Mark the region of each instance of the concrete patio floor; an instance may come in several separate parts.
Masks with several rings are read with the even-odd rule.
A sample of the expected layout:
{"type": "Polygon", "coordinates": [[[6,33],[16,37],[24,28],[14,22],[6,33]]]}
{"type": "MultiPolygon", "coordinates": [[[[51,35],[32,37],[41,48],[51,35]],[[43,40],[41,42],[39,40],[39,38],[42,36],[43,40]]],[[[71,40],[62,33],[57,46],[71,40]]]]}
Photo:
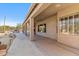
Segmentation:
{"type": "Polygon", "coordinates": [[[79,51],[78,49],[71,48],[61,44],[53,40],[47,38],[39,37],[41,36],[37,37],[36,36],[36,41],[29,41],[31,40],[22,33],[16,33],[16,38],[13,42],[13,43],[8,51],[6,56],[75,56],[79,55],[78,53],[79,51]]]}

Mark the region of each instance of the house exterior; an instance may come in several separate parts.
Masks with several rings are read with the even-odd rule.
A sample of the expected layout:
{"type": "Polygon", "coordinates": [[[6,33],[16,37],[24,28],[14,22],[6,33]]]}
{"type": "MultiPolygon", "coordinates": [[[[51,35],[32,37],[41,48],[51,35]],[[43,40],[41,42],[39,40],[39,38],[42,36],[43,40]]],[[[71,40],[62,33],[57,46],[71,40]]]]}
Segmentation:
{"type": "Polygon", "coordinates": [[[36,4],[32,4],[26,17],[25,16],[25,20],[22,25],[23,31],[25,34],[26,35],[28,35],[30,39],[31,40],[35,40],[35,35],[37,35],[50,38],[53,40],[57,40],[56,41],[61,43],[72,47],[77,48],[79,49],[79,45],[78,47],[79,43],[79,4],[75,3],[76,4],[70,3],[40,3],[36,4]]]}

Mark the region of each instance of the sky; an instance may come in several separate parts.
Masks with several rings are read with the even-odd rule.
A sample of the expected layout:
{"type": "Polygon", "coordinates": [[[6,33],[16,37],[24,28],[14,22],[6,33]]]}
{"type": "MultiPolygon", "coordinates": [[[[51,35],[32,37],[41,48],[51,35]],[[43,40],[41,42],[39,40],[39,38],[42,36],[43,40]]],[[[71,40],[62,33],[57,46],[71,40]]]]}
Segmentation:
{"type": "Polygon", "coordinates": [[[6,15],[5,24],[5,25],[14,26],[18,24],[19,23],[23,23],[24,20],[27,13],[28,13],[29,9],[29,7],[32,5],[29,3],[0,3],[0,25],[3,25],[4,23],[4,18],[6,15]]]}

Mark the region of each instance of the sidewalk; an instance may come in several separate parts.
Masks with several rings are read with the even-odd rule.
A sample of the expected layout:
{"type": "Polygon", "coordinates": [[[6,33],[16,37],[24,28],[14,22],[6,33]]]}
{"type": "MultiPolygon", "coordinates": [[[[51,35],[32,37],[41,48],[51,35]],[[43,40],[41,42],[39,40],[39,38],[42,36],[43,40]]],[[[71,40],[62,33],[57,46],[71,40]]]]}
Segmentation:
{"type": "Polygon", "coordinates": [[[69,56],[73,56],[71,55],[75,56],[76,55],[77,57],[77,54],[67,50],[63,48],[58,46],[59,45],[55,45],[58,44],[53,41],[53,43],[51,40],[47,39],[43,40],[45,39],[41,40],[43,39],[39,40],[37,38],[37,41],[30,41],[29,38],[24,35],[25,34],[20,33],[16,33],[16,37],[17,36],[10,48],[7,54],[7,56],[47,56],[45,55],[50,56],[55,56],[53,55],[58,56],[58,55],[61,56],[67,56],[65,55],[69,56]]]}
{"type": "Polygon", "coordinates": [[[7,56],[38,56],[42,55],[31,42],[28,38],[28,36],[27,38],[24,34],[20,33],[15,35],[17,36],[10,48],[7,54],[7,56]]]}

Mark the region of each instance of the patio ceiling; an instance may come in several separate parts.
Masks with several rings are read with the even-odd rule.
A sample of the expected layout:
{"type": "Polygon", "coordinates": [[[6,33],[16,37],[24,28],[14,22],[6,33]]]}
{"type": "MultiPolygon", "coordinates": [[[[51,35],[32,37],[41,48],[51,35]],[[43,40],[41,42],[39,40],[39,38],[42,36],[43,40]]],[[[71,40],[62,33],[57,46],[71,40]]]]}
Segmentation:
{"type": "Polygon", "coordinates": [[[74,4],[68,3],[70,4],[66,3],[52,3],[50,6],[38,15],[34,18],[38,20],[36,21],[40,21],[43,20],[43,19],[55,14],[60,10],[65,8],[66,7],[73,5],[76,5],[74,4]]]}

